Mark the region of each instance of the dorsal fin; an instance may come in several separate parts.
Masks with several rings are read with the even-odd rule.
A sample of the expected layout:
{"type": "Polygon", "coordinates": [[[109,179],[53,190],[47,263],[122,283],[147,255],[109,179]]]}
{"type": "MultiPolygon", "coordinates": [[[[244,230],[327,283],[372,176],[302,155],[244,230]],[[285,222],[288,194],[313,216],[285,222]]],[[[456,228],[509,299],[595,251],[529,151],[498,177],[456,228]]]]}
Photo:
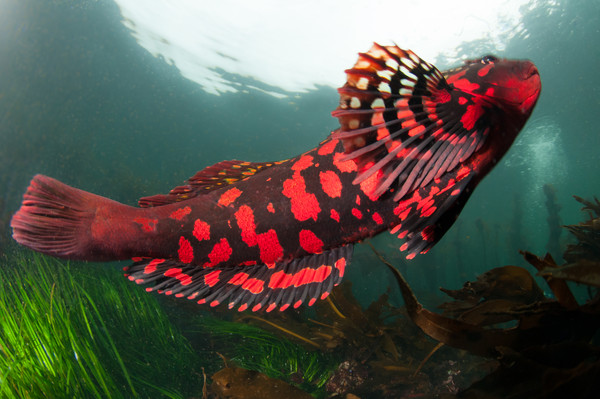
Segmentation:
{"type": "Polygon", "coordinates": [[[169,204],[186,200],[222,187],[248,178],[263,170],[281,162],[251,162],[235,160],[223,161],[207,167],[197,173],[187,181],[188,185],[178,186],[173,189],[166,195],[160,194],[139,199],[139,207],[151,207],[169,204]]]}
{"type": "Polygon", "coordinates": [[[332,114],[340,120],[340,129],[333,133],[333,137],[342,140],[346,153],[345,160],[352,159],[358,164],[357,184],[376,174],[376,185],[372,195],[377,198],[390,189],[396,190],[394,200],[400,200],[408,193],[428,184],[470,157],[483,143],[488,131],[487,124],[480,120],[480,104],[473,105],[474,100],[468,93],[460,92],[446,82],[441,72],[408,50],[403,50],[396,46],[382,46],[375,44],[368,52],[359,54],[359,58],[352,69],[347,70],[347,82],[340,90],[340,105],[332,114]]]}

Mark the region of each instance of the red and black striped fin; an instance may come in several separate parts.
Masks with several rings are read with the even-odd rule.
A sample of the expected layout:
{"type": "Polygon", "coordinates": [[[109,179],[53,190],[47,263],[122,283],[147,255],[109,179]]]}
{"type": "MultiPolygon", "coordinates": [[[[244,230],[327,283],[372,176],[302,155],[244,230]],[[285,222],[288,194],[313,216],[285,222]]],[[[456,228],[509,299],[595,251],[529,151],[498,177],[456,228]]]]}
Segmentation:
{"type": "Polygon", "coordinates": [[[462,163],[481,147],[486,137],[488,123],[481,120],[480,106],[473,106],[473,96],[448,84],[440,71],[408,50],[403,50],[396,46],[382,46],[375,44],[368,52],[359,54],[359,58],[352,69],[347,70],[347,82],[340,90],[340,105],[332,114],[339,119],[340,129],[333,133],[333,138],[342,139],[347,159],[354,159],[359,171],[353,183],[357,184],[373,176],[375,180],[373,196],[378,197],[390,189],[395,191],[395,200],[400,200],[415,189],[425,186],[462,163]]]}
{"type": "Polygon", "coordinates": [[[407,259],[412,259],[418,254],[424,254],[440,240],[454,222],[473,191],[469,187],[469,183],[477,173],[467,166],[463,166],[457,170],[447,173],[427,186],[418,189],[400,201],[394,212],[399,218],[401,222],[389,231],[405,241],[399,250],[408,252],[407,259]]]}
{"type": "Polygon", "coordinates": [[[170,191],[166,196],[161,194],[140,198],[139,203],[139,207],[151,207],[169,204],[186,200],[222,187],[245,179],[256,174],[265,169],[280,162],[252,162],[233,160],[220,162],[210,166],[198,172],[188,180],[186,185],[176,187],[170,191]]]}
{"type": "Polygon", "coordinates": [[[329,295],[333,287],[339,284],[344,274],[345,268],[350,261],[352,253],[352,245],[348,245],[286,262],[278,263],[271,267],[262,264],[249,266],[233,266],[222,268],[204,268],[171,260],[144,258],[125,268],[127,278],[139,284],[151,284],[146,290],[194,300],[201,304],[207,303],[214,307],[225,302],[230,309],[236,307],[241,311],[248,309],[255,311],[263,309],[269,312],[277,308],[282,311],[291,306],[296,308],[306,301],[310,307],[319,299],[324,299],[329,295]]]}

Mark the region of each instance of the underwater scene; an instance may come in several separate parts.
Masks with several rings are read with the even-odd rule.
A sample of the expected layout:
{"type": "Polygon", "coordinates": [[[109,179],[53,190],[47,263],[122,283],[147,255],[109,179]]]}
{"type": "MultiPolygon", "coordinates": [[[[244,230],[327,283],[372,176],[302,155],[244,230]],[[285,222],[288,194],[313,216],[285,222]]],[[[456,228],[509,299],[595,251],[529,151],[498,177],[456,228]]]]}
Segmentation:
{"type": "Polygon", "coordinates": [[[600,2],[593,0],[377,2],[341,1],[257,2],[168,0],[0,0],[0,398],[184,398],[188,399],[319,398],[596,398],[600,389],[600,77],[600,2]]]}

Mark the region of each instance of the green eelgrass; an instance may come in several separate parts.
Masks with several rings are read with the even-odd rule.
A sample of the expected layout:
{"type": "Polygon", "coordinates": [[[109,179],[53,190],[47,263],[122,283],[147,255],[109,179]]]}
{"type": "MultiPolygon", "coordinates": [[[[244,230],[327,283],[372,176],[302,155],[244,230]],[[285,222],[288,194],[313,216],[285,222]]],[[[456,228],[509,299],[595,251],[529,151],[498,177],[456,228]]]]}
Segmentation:
{"type": "Polygon", "coordinates": [[[334,356],[317,351],[308,351],[303,347],[288,340],[277,336],[260,328],[247,324],[220,320],[215,318],[202,318],[201,328],[214,338],[217,349],[221,347],[226,348],[223,352],[233,361],[241,367],[261,372],[271,377],[294,383],[303,389],[315,395],[320,396],[319,388],[324,386],[339,362],[334,356]],[[303,381],[298,385],[298,377],[303,381]]]}
{"type": "MultiPolygon", "coordinates": [[[[0,270],[1,287],[0,294],[0,349],[3,355],[0,359],[0,391],[3,397],[27,398],[81,396],[105,397],[118,390],[115,381],[103,366],[97,354],[96,340],[102,340],[114,348],[114,343],[109,335],[95,337],[96,328],[95,323],[102,321],[96,307],[79,285],[64,268],[49,267],[49,260],[36,255],[30,262],[22,257],[15,259],[14,267],[3,266],[0,270]]],[[[122,388],[133,395],[137,394],[127,371],[123,366],[122,371],[128,384],[122,388]]],[[[122,366],[122,360],[113,348],[117,360],[122,366]]]]}
{"type": "MultiPolygon", "coordinates": [[[[93,274],[44,256],[34,254],[29,258],[18,254],[9,259],[3,258],[0,267],[0,398],[59,398],[85,397],[100,398],[159,397],[182,398],[177,391],[194,373],[198,360],[187,341],[171,325],[155,298],[128,284],[125,279],[105,269],[95,268],[93,274]]],[[[196,393],[202,389],[200,384],[184,389],[196,393]]]]}

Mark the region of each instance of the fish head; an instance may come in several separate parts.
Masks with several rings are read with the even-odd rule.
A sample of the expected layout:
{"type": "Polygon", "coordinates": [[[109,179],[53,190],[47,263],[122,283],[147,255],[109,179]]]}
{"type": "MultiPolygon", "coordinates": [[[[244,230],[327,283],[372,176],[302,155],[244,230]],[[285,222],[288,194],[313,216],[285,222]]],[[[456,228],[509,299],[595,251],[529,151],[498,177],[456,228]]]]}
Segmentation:
{"type": "Polygon", "coordinates": [[[447,77],[448,83],[455,88],[479,98],[490,105],[502,108],[504,112],[509,112],[511,116],[524,123],[530,115],[539,97],[541,90],[541,79],[537,68],[530,60],[516,60],[500,59],[490,54],[479,59],[466,61],[465,65],[452,71],[447,77]]]}

